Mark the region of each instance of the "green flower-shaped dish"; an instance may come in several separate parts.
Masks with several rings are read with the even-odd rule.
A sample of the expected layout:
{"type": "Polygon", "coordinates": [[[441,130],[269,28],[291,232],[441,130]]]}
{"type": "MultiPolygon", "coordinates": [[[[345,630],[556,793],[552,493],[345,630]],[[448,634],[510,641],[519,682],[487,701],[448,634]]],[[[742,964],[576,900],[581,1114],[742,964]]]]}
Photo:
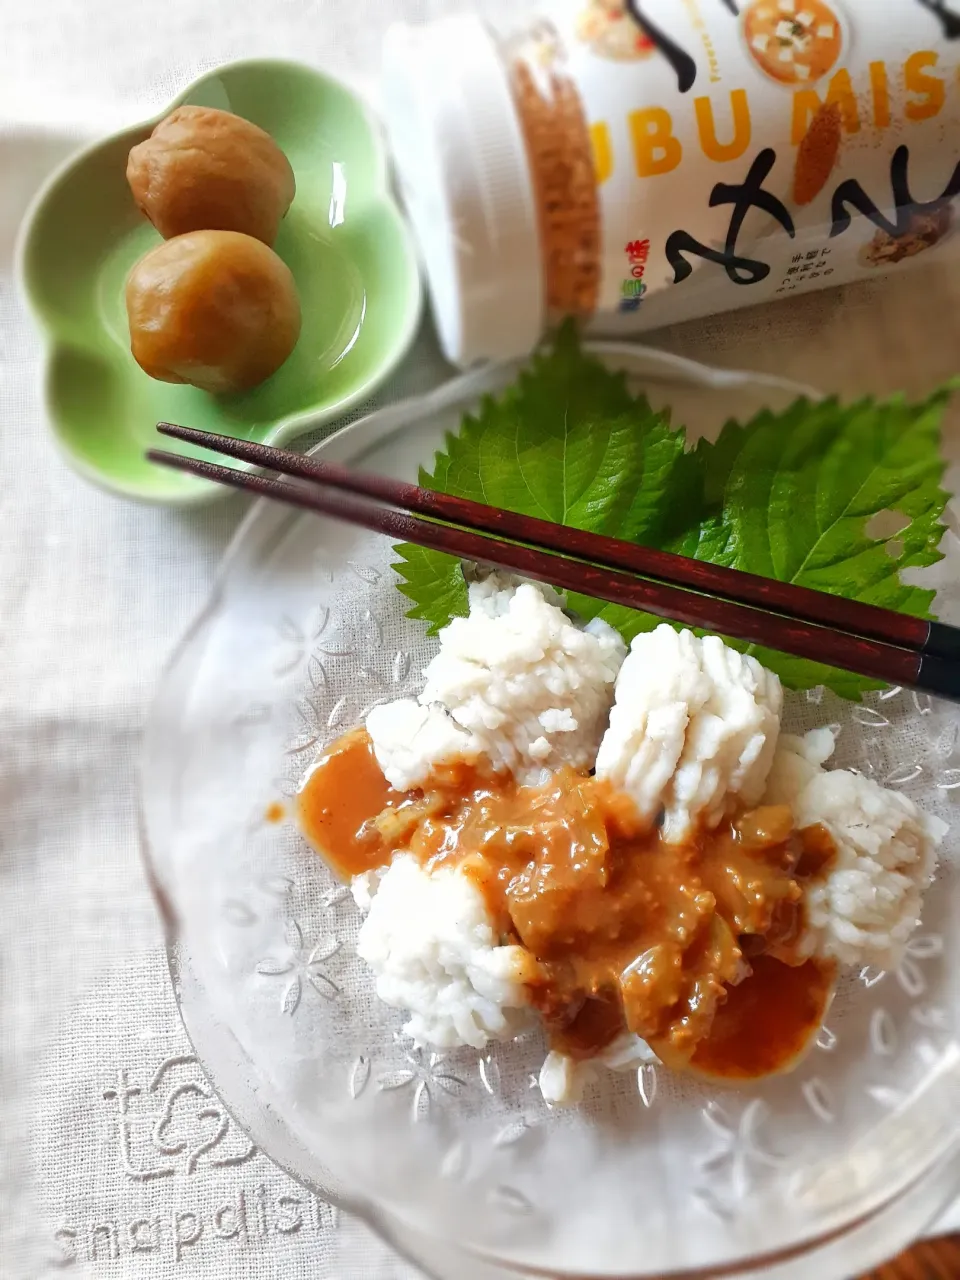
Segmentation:
{"type": "Polygon", "coordinates": [[[222,489],[146,462],[143,451],[158,442],[153,427],[163,419],[276,445],[337,416],[366,395],[393,369],[411,343],[419,320],[421,291],[412,239],[389,192],[385,153],[378,128],[361,101],[342,84],[299,63],[247,60],[225,66],[195,82],[160,115],[93,146],[69,161],[42,189],[26,221],[19,251],[19,281],[49,343],[45,382],[49,418],[69,461],[85,476],[126,496],[169,503],[199,502],[222,489]],[[266,129],[286,153],[296,174],[297,193],[274,247],[296,276],[303,314],[302,334],[294,353],[276,375],[250,393],[217,399],[195,388],[155,382],[139,369],[130,352],[124,297],[125,278],[134,262],[161,238],[137,210],[125,179],[127,154],[174,107],[186,103],[228,109],[266,129]]]}

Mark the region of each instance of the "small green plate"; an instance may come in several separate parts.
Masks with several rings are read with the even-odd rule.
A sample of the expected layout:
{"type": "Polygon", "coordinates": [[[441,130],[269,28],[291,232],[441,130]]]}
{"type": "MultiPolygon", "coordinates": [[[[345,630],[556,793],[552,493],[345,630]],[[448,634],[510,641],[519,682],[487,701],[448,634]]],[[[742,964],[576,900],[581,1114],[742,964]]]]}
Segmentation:
{"type": "Polygon", "coordinates": [[[292,62],[255,60],[229,64],[199,79],[154,119],[106,139],[68,161],[41,190],[25,222],[18,257],[20,283],[49,343],[45,383],[49,419],[70,463],[85,476],[125,496],[167,503],[196,503],[223,491],[217,486],[146,462],[143,451],[159,443],[154,424],[162,419],[276,445],[341,414],[384,379],[408,350],[420,316],[421,289],[412,239],[389,192],[385,151],[377,125],[356,95],[340,83],[308,67],[292,62]],[[263,385],[243,395],[217,398],[194,388],[157,382],[141,371],[130,354],[123,285],[132,264],[161,238],[137,210],[125,179],[127,153],[174,107],[185,103],[228,109],[266,129],[287,154],[296,175],[297,193],[274,247],[291,268],[300,292],[303,320],[299,343],[285,365],[263,385]]]}

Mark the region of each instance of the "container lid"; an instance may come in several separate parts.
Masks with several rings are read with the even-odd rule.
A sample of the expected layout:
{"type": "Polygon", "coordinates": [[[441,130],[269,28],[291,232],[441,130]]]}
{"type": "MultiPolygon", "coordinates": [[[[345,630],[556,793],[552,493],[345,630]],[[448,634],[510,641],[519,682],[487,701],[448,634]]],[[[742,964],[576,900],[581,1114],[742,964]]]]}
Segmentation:
{"type": "Polygon", "coordinates": [[[508,69],[489,29],[474,15],[461,15],[420,27],[395,24],[386,34],[383,57],[383,109],[404,202],[413,221],[426,271],[435,317],[444,353],[462,368],[484,359],[507,359],[527,354],[540,339],[545,324],[544,289],[535,198],[520,121],[512,95],[508,69]]]}

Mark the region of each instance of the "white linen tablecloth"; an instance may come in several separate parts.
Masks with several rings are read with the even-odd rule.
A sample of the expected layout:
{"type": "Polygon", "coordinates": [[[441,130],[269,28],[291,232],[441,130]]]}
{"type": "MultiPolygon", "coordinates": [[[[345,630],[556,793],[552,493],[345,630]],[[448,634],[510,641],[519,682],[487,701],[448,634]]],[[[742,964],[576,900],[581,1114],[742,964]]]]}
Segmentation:
{"type": "MultiPolygon", "coordinates": [[[[141,730],[160,668],[207,593],[213,571],[244,507],[238,499],[186,513],[124,503],[81,482],[62,463],[44,427],[39,390],[41,345],[13,290],[10,258],[19,214],[43,175],[81,138],[150,114],[199,72],[226,59],[253,54],[290,55],[370,79],[382,30],[391,17],[425,18],[468,6],[455,0],[54,0],[0,1],[0,900],[2,931],[0,1026],[0,1276],[13,1280],[69,1274],[156,1280],[201,1276],[387,1280],[415,1275],[362,1227],[315,1202],[248,1144],[208,1096],[178,1020],[137,848],[134,776],[141,730]]],[[[958,368],[960,276],[933,267],[906,277],[680,327],[652,339],[674,351],[723,365],[774,371],[844,394],[927,391],[958,368]]],[[[444,371],[426,338],[380,399],[424,388],[444,371]]],[[[531,0],[483,0],[477,7],[499,22],[520,16],[531,0]]]]}

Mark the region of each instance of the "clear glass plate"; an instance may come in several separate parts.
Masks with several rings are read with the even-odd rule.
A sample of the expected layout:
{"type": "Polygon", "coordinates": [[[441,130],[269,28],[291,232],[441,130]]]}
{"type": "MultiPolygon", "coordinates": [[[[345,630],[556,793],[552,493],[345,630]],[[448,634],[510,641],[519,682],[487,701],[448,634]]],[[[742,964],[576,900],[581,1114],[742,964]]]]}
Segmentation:
{"type": "MultiPolygon", "coordinates": [[[[792,1074],[742,1089],[707,1086],[653,1065],[598,1081],[577,1110],[550,1110],[534,1086],[544,1047],[536,1034],[512,1044],[439,1055],[414,1050],[400,1035],[401,1016],[377,1003],[369,973],[354,953],[359,918],[349,894],[287,822],[270,821],[276,802],[290,798],[317,749],[383,701],[414,692],[436,644],[404,616],[387,540],[313,516],[261,502],[239,531],[207,607],[173,658],[148,728],[143,771],[143,828],[149,868],[166,927],[174,982],[187,1028],[217,1090],[264,1151],[318,1193],[360,1214],[423,1266],[458,1280],[504,1276],[808,1275],[812,1250],[825,1277],[846,1275],[908,1240],[960,1188],[960,898],[951,835],[918,932],[899,971],[846,973],[815,1047],[792,1074]]],[[[841,725],[836,762],[896,787],[950,822],[960,781],[958,708],[895,689],[854,706],[819,690],[787,697],[786,729],[841,725]]],[[[512,366],[466,375],[424,397],[380,411],[319,445],[323,457],[410,479],[484,393],[506,386],[517,370],[512,366]]],[[[785,406],[803,389],[776,379],[714,370],[632,346],[597,344],[593,348],[697,434],[714,433],[727,418],[785,406]]]]}

